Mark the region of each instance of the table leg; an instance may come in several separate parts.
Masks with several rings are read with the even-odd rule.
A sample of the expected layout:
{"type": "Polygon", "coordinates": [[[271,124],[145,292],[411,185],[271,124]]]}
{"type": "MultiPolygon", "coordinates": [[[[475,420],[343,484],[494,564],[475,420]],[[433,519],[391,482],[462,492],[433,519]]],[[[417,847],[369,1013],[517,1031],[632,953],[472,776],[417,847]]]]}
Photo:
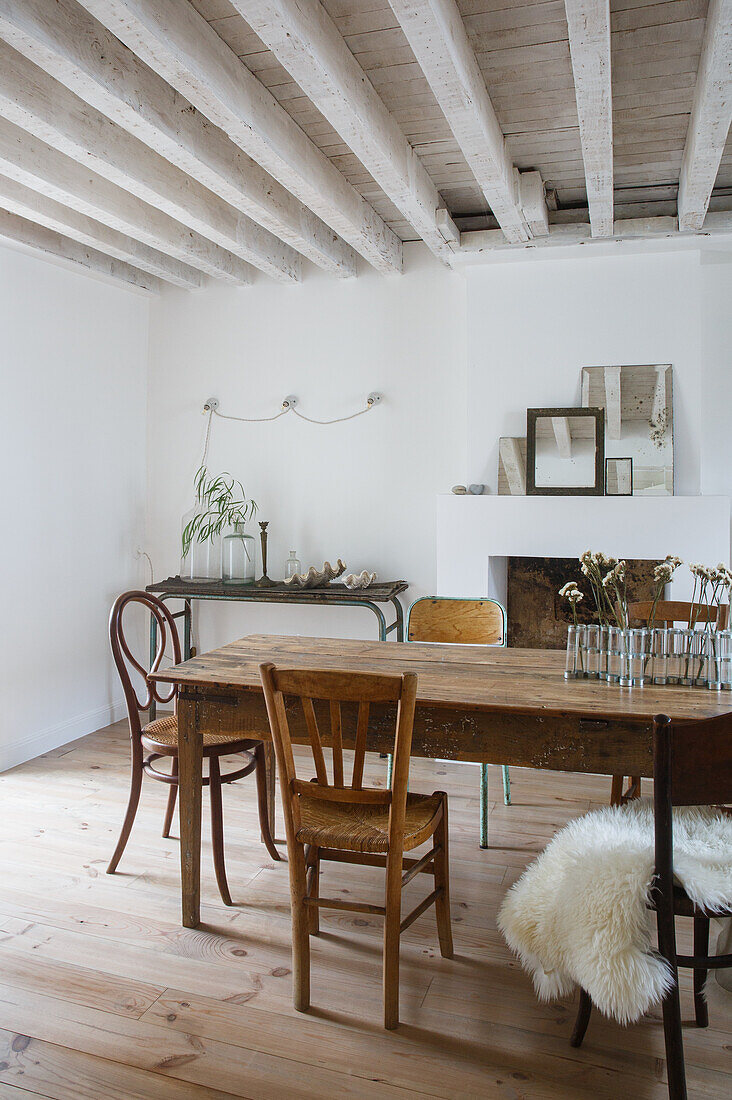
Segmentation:
{"type": "Polygon", "coordinates": [[[192,622],[192,605],[190,600],[184,600],[184,633],[183,656],[183,660],[186,661],[190,659],[192,655],[191,650],[192,622]]]}
{"type": "Polygon", "coordinates": [[[404,642],[404,619],[403,608],[399,599],[398,596],[392,598],[391,602],[395,609],[396,637],[397,642],[404,642]]]}
{"type": "Polygon", "coordinates": [[[182,901],[182,924],[186,927],[197,927],[200,921],[200,865],[203,739],[198,724],[198,707],[195,698],[178,695],[179,797],[181,879],[182,901]]]}
{"type": "MultiPolygon", "coordinates": [[[[150,618],[149,647],[150,653],[149,667],[152,668],[154,664],[157,652],[158,632],[157,619],[151,611],[150,618]]],[[[151,697],[151,702],[148,715],[148,722],[155,720],[156,714],[156,700],[154,694],[151,697]]]]}

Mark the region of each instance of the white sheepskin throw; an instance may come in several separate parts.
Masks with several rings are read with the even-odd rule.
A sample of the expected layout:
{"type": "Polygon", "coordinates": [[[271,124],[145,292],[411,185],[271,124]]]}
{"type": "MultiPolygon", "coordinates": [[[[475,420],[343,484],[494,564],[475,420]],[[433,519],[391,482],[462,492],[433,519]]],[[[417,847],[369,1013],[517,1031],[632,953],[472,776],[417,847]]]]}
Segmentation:
{"type": "MultiPolygon", "coordinates": [[[[653,805],[648,800],[636,800],[625,806],[604,809],[577,819],[561,830],[508,893],[499,912],[498,925],[508,943],[532,978],[539,999],[547,1001],[570,994],[576,985],[582,985],[600,1011],[624,1024],[635,1021],[662,999],[672,980],[666,963],[651,949],[651,930],[656,918],[646,907],[654,871],[653,805]]],[[[673,811],[674,873],[694,902],[717,912],[732,904],[732,816],[707,808],[692,807],[673,811]]]]}

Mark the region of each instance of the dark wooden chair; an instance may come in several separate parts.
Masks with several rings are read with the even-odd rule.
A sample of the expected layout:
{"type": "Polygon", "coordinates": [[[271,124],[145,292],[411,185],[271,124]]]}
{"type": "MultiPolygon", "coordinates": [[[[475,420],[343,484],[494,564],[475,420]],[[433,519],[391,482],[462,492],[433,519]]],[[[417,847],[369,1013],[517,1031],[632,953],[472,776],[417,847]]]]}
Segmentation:
{"type": "Polygon", "coordinates": [[[414,673],[399,675],[281,669],[263,663],[260,671],[276,754],[286,826],[291,891],[294,1007],[306,1012],[310,1005],[310,935],[317,935],[319,908],[329,908],[384,917],[383,957],[384,1027],[394,1029],[399,1023],[399,954],[401,933],[434,903],[441,954],[449,959],[453,953],[450,919],[447,804],[445,792],[422,795],[408,792],[409,766],[417,683],[414,673]],[[320,863],[325,860],[386,868],[385,905],[373,905],[320,896],[320,863]],[[379,709],[378,720],[383,729],[385,705],[397,709],[392,789],[363,788],[363,772],[371,705],[379,709]],[[308,734],[315,775],[308,780],[297,777],[290,735],[290,721],[308,734]],[[406,917],[401,917],[401,888],[420,872],[434,876],[434,889],[406,917]],[[351,785],[344,777],[343,720],[356,730],[351,785]],[[402,855],[433,838],[431,849],[419,859],[402,855]],[[323,743],[331,745],[332,784],[326,769],[323,743]],[[318,719],[330,716],[330,732],[322,738],[318,719]]]}
{"type": "MultiPolygon", "coordinates": [[[[732,915],[732,909],[720,914],[697,908],[682,888],[673,881],[672,807],[676,806],[728,804],[732,799],[732,713],[720,717],[689,723],[672,725],[667,715],[654,717],[655,880],[652,895],[652,906],[656,912],[659,950],[668,963],[674,980],[673,986],[663,1002],[663,1019],[670,1100],[687,1100],[678,979],[678,966],[694,969],[694,1002],[697,1027],[708,1027],[708,1012],[703,990],[709,969],[732,967],[732,954],[708,956],[710,916],[732,915]],[[693,918],[694,956],[678,955],[676,948],[675,919],[678,915],[693,918]]],[[[582,1043],[589,1021],[592,1005],[589,995],[581,989],[579,1009],[571,1042],[576,1048],[582,1043]]]]}
{"type": "MultiPolygon", "coordinates": [[[[729,614],[729,606],[723,604],[719,606],[699,603],[659,600],[654,608],[653,601],[639,601],[630,603],[628,607],[628,617],[631,626],[649,626],[652,615],[654,626],[661,628],[671,627],[675,623],[679,623],[688,628],[692,622],[705,623],[713,622],[718,630],[727,629],[729,614]]],[[[623,791],[625,776],[614,776],[612,784],[611,804],[622,804],[635,797],[639,797],[641,792],[641,778],[636,776],[629,777],[629,786],[627,791],[623,791]]]]}
{"type": "MultiPolygon", "coordinates": [[[[409,609],[407,617],[407,639],[411,642],[445,643],[505,647],[507,643],[506,612],[501,604],[490,598],[456,598],[431,596],[416,600],[409,609]]],[[[480,820],[479,824],[480,848],[488,848],[488,764],[480,764],[480,820]]],[[[504,804],[508,806],[511,800],[509,768],[503,764],[501,768],[504,804]]]]}
{"type": "MultiPolygon", "coordinates": [[[[110,639],[113,656],[123,687],[128,715],[131,743],[131,785],[127,809],[117,845],[106,872],[114,873],[127,844],[139,804],[143,774],[170,786],[162,836],[169,837],[178,788],[178,731],[176,713],[161,717],[143,726],[140,715],[149,710],[152,702],[176,705],[177,685],[153,684],[146,676],[159,668],[167,648],[171,646],[174,663],[181,662],[180,640],[174,620],[167,606],[155,596],[142,591],[131,591],[121,595],[114,603],[110,617],[110,639]],[[123,613],[133,605],[146,609],[155,617],[158,629],[157,651],[150,669],[146,670],[131,652],[123,628],[123,613]],[[160,772],[153,764],[167,756],[171,759],[171,773],[160,772]],[[144,685],[144,696],[139,698],[132,677],[136,672],[144,685]]],[[[264,747],[262,742],[237,735],[205,732],[203,753],[209,764],[209,776],[203,778],[203,784],[210,787],[212,839],[216,879],[224,905],[232,904],[225,871],[223,836],[222,787],[255,771],[256,775],[261,836],[270,856],[276,860],[280,859],[271,834],[268,812],[264,747]],[[235,770],[221,774],[220,756],[243,755],[245,763],[235,770]]]]}

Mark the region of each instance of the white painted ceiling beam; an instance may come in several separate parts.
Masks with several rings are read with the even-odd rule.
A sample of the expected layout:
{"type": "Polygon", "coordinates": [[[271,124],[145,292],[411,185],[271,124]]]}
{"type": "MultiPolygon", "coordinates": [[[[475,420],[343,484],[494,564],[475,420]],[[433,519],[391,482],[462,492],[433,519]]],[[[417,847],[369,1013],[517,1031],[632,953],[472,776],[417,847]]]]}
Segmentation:
{"type": "Polygon", "coordinates": [[[202,281],[201,273],[143,243],[117,231],[5,176],[0,175],[0,208],[43,226],[114,258],[119,259],[179,287],[189,289],[201,287],[202,281]]]}
{"type": "Polygon", "coordinates": [[[83,0],[83,5],[155,71],[177,89],[236,144],[316,214],[380,272],[387,274],[402,271],[402,249],[400,240],[320,149],[315,145],[256,77],[247,69],[187,0],[83,0]]]}
{"type": "Polygon", "coordinates": [[[702,230],[679,232],[677,218],[669,216],[618,220],[614,224],[612,238],[593,238],[590,225],[586,223],[551,224],[547,237],[534,239],[526,243],[508,244],[502,230],[497,229],[463,232],[461,236],[461,249],[454,257],[454,262],[461,264],[472,264],[478,256],[502,252],[526,255],[532,251],[575,246],[605,246],[615,243],[638,241],[662,241],[667,240],[677,247],[681,241],[693,245],[701,237],[732,236],[732,212],[713,212],[707,214],[702,230]]]}
{"type": "Polygon", "coordinates": [[[45,227],[0,209],[0,239],[10,240],[81,266],[94,273],[114,278],[141,289],[158,292],[161,285],[157,278],[130,265],[81,244],[45,227]]]}
{"type": "Polygon", "coordinates": [[[21,5],[11,0],[0,0],[0,37],[80,97],[200,183],[284,241],[320,267],[337,275],[348,276],[355,274],[355,253],[323,222],[202,115],[75,0],[25,0],[21,5]]]}
{"type": "Polygon", "coordinates": [[[614,440],[620,440],[621,436],[621,368],[617,366],[609,366],[604,368],[603,372],[605,395],[606,432],[609,439],[614,440]]]}
{"type": "Polygon", "coordinates": [[[173,219],[99,176],[3,118],[0,118],[0,173],[138,240],[211,276],[238,285],[243,285],[251,281],[251,268],[244,261],[207,239],[192,232],[173,219]]]}
{"type": "Polygon", "coordinates": [[[544,184],[540,172],[536,171],[519,173],[519,189],[521,208],[532,238],[546,236],[549,232],[548,210],[546,201],[544,184]]]}
{"type": "Polygon", "coordinates": [[[522,210],[519,190],[513,164],[506,148],[505,140],[477,60],[455,0],[388,0],[444,115],[495,217],[509,241],[525,241],[532,235],[522,210]]]}
{"type": "Polygon", "coordinates": [[[702,51],[698,69],[694,97],[680,173],[678,200],[679,229],[685,230],[702,228],[732,120],[732,0],[710,0],[707,16],[702,51]]]}
{"type": "Polygon", "coordinates": [[[301,257],[291,247],[219,198],[130,134],[96,111],[4,42],[0,40],[0,114],[60,151],[205,237],[279,281],[290,282],[300,279],[301,257]]]}
{"type": "Polygon", "coordinates": [[[613,147],[611,69],[610,21],[609,0],[565,0],[570,50],[573,72],[592,236],[607,237],[613,234],[613,147]]]}
{"type": "Polygon", "coordinates": [[[448,265],[453,254],[437,225],[437,211],[442,202],[430,176],[349,49],[337,28],[319,0],[231,0],[231,2],[336,131],[389,198],[435,255],[448,265]]]}

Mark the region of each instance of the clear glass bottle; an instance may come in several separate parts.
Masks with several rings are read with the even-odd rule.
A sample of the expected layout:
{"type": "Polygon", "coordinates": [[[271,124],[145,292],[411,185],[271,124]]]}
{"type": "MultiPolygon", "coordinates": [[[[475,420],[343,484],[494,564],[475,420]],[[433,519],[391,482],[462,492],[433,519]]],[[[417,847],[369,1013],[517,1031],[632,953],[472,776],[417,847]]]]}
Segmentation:
{"type": "Polygon", "coordinates": [[[222,566],[222,579],[225,584],[233,584],[244,585],[253,584],[255,573],[255,553],[253,536],[245,532],[244,523],[238,523],[223,537],[222,566]]]}
{"type": "Polygon", "coordinates": [[[296,556],[296,550],[290,550],[288,559],[286,560],[285,567],[285,578],[289,578],[301,572],[301,562],[296,556]]]}

